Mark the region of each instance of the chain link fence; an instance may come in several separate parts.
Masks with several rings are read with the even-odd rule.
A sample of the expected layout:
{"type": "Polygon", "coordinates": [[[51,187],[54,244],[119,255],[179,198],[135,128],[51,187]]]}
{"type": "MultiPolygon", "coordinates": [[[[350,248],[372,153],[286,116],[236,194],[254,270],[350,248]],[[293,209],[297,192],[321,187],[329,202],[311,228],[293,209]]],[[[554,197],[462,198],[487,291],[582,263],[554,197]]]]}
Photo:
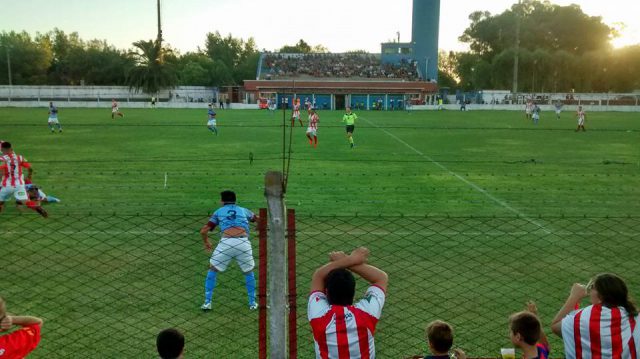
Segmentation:
{"type": "MultiPolygon", "coordinates": [[[[42,317],[45,321],[41,344],[29,358],[152,358],[156,356],[155,337],[161,329],[177,327],[186,336],[186,353],[193,358],[229,357],[256,358],[258,350],[258,312],[248,310],[244,279],[237,265],[231,265],[227,271],[219,276],[214,295],[212,311],[204,313],[199,309],[203,302],[204,284],[210,254],[205,251],[198,231],[208,220],[207,215],[161,216],[146,215],[134,216],[106,215],[53,215],[47,221],[31,214],[15,215],[1,214],[0,219],[0,294],[6,299],[9,310],[15,313],[27,313],[42,317]]],[[[211,240],[215,245],[217,234],[211,233],[211,240]]],[[[255,256],[258,242],[252,240],[255,256]]]]}
{"type": "MultiPolygon", "coordinates": [[[[297,229],[298,327],[299,358],[313,358],[313,339],[306,316],[307,290],[313,270],[328,261],[327,254],[333,250],[349,251],[359,246],[367,246],[371,251],[370,262],[389,273],[389,287],[385,307],[376,331],[376,351],[379,358],[404,358],[427,353],[425,330],[427,324],[437,318],[450,322],[455,328],[455,346],[463,348],[470,357],[500,357],[500,347],[512,347],[508,333],[508,316],[523,309],[527,300],[533,300],[537,303],[540,317],[551,341],[552,357],[564,356],[561,341],[550,333],[550,322],[565,300],[574,281],[586,282],[593,274],[605,271],[614,272],[626,278],[633,294],[640,295],[640,268],[637,263],[640,240],[640,218],[535,218],[371,217],[332,217],[298,216],[296,222],[297,229]]],[[[364,293],[367,284],[359,280],[355,297],[364,293]]]]}
{"type": "MultiPolygon", "coordinates": [[[[424,331],[427,323],[437,318],[453,323],[456,332],[455,345],[464,348],[471,357],[498,357],[500,347],[510,347],[507,325],[509,314],[522,309],[526,300],[536,300],[545,329],[566,297],[571,284],[603,271],[613,271],[626,278],[633,294],[639,295],[637,256],[640,237],[640,218],[572,218],[388,217],[333,217],[297,216],[296,221],[296,258],[297,302],[289,306],[297,309],[297,358],[314,358],[312,334],[306,318],[308,287],[313,270],[327,261],[327,253],[333,250],[349,251],[359,246],[367,246],[371,251],[370,262],[386,271],[390,278],[387,302],[376,334],[376,350],[379,358],[403,358],[427,352],[424,331]]],[[[11,215],[5,213],[0,218],[0,294],[7,300],[10,311],[44,317],[43,340],[31,357],[135,358],[155,356],[155,337],[162,328],[175,327],[184,332],[186,339],[186,355],[195,358],[257,358],[259,349],[258,313],[247,308],[244,280],[236,264],[219,276],[211,312],[202,313],[203,285],[210,255],[204,251],[198,231],[207,220],[207,215],[55,215],[46,221],[33,214],[11,215]]],[[[561,342],[550,334],[553,357],[563,357],[561,342]]],[[[259,264],[257,232],[252,228],[254,257],[259,264]]],[[[366,284],[360,281],[357,292],[363,294],[366,284]]]]}

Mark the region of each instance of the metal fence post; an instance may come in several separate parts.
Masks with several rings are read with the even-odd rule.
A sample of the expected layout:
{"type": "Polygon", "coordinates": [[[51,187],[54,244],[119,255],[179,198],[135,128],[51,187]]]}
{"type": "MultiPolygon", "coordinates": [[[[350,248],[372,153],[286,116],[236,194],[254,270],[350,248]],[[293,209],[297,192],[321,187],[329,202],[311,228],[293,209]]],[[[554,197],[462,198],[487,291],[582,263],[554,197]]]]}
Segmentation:
{"type": "Polygon", "coordinates": [[[269,256],[268,260],[270,265],[268,280],[269,298],[269,328],[270,358],[277,359],[286,358],[286,294],[287,276],[285,262],[286,249],[285,244],[285,222],[283,180],[284,176],[282,172],[269,171],[265,177],[265,195],[267,199],[269,214],[269,236],[267,245],[269,256]]]}
{"type": "Polygon", "coordinates": [[[267,272],[268,268],[267,263],[267,209],[262,207],[259,211],[258,231],[259,239],[259,272],[258,276],[259,282],[258,293],[259,315],[258,331],[259,335],[258,339],[259,355],[259,359],[267,359],[267,272]]]}
{"type": "Polygon", "coordinates": [[[296,272],[296,224],[295,209],[287,209],[287,240],[288,246],[287,250],[288,258],[288,280],[289,328],[289,359],[297,359],[297,295],[296,272]]]}

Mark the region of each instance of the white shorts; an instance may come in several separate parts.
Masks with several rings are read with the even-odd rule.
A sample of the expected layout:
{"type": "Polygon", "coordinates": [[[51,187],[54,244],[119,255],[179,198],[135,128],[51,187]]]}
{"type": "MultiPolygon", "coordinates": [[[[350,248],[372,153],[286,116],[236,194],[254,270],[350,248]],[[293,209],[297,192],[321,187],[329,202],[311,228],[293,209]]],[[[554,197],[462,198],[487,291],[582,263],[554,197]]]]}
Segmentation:
{"type": "Polygon", "coordinates": [[[579,126],[583,126],[585,122],[585,120],[583,119],[578,119],[578,124],[579,126]]]}
{"type": "Polygon", "coordinates": [[[308,134],[315,137],[316,135],[317,137],[317,131],[316,129],[308,128],[306,132],[308,134]]]}
{"type": "Polygon", "coordinates": [[[254,259],[252,253],[251,243],[247,237],[242,237],[238,238],[222,238],[212,254],[210,261],[210,263],[217,271],[224,272],[232,259],[236,261],[244,274],[254,269],[255,265],[254,259]]]}
{"type": "Polygon", "coordinates": [[[28,199],[27,193],[24,185],[18,185],[16,186],[8,186],[0,188],[0,202],[6,202],[9,198],[13,196],[17,200],[23,201],[27,201],[28,199]]]}
{"type": "Polygon", "coordinates": [[[216,124],[216,120],[210,120],[207,122],[207,126],[214,126],[215,128],[216,124]]]}
{"type": "Polygon", "coordinates": [[[59,124],[59,120],[56,118],[50,118],[52,117],[48,118],[48,123],[53,124],[59,124]]]}
{"type": "Polygon", "coordinates": [[[556,114],[559,114],[557,115],[561,114],[561,110],[557,109],[556,112],[556,114]]]}
{"type": "Polygon", "coordinates": [[[532,113],[532,111],[528,109],[526,110],[525,111],[527,115],[531,115],[532,113]]]}
{"type": "Polygon", "coordinates": [[[118,107],[114,107],[113,109],[112,107],[112,113],[116,113],[120,110],[119,109],[118,107]]]}

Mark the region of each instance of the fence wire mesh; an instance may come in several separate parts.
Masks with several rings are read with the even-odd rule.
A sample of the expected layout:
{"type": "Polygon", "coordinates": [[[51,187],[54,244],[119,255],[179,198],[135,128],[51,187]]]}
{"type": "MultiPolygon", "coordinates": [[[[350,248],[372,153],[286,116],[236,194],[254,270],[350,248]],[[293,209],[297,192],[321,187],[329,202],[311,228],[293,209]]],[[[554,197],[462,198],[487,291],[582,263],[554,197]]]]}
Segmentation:
{"type": "MultiPolygon", "coordinates": [[[[498,357],[500,348],[510,346],[506,320],[511,313],[521,310],[526,300],[535,300],[548,333],[548,324],[564,300],[572,283],[586,280],[597,272],[612,271],[626,278],[633,294],[638,295],[640,269],[637,265],[640,218],[492,218],[355,216],[341,217],[296,216],[297,259],[298,358],[314,358],[313,341],[306,315],[307,287],[314,269],[326,262],[328,252],[366,246],[371,250],[370,262],[386,271],[390,277],[388,297],[376,335],[376,349],[379,358],[402,358],[426,352],[424,330],[427,323],[435,319],[443,319],[453,324],[456,330],[455,345],[464,348],[471,357],[498,357]]],[[[35,314],[44,318],[43,340],[32,358],[74,357],[93,358],[118,357],[122,358],[155,357],[155,335],[162,329],[175,326],[183,331],[187,340],[186,353],[195,358],[258,358],[258,312],[248,310],[243,276],[235,264],[219,276],[211,313],[203,313],[200,309],[209,254],[204,251],[198,231],[207,220],[205,215],[57,215],[45,221],[33,214],[15,215],[3,214],[0,218],[0,290],[11,312],[35,314]]],[[[561,342],[550,334],[553,357],[563,357],[561,342]]],[[[254,258],[258,261],[257,233],[252,229],[254,258]]],[[[366,284],[360,281],[357,293],[363,293],[366,284]]]]}
{"type": "MultiPolygon", "coordinates": [[[[637,279],[640,274],[637,259],[640,236],[640,218],[487,218],[403,217],[324,217],[298,216],[296,221],[297,231],[297,274],[300,287],[309,284],[313,270],[327,261],[327,253],[333,250],[349,250],[366,245],[371,251],[370,262],[387,272],[390,278],[387,299],[376,333],[376,351],[379,358],[403,358],[426,353],[425,328],[429,321],[440,319],[450,322],[455,328],[455,346],[463,348],[470,357],[500,357],[500,347],[512,347],[508,333],[508,316],[523,309],[526,301],[533,300],[537,303],[541,319],[551,341],[552,357],[560,357],[564,355],[561,341],[550,333],[549,324],[567,296],[572,283],[586,280],[598,272],[614,272],[627,279],[633,293],[640,293],[637,279]]],[[[313,358],[312,332],[305,316],[308,291],[298,288],[299,358],[313,358]]],[[[356,295],[364,293],[367,284],[359,280],[356,295]]]]}
{"type": "MultiPolygon", "coordinates": [[[[44,318],[42,342],[29,358],[156,358],[155,338],[160,330],[170,327],[180,328],[186,338],[186,353],[193,358],[229,357],[256,358],[258,353],[257,312],[248,310],[244,279],[237,265],[233,264],[225,273],[219,275],[211,312],[204,313],[199,309],[203,302],[204,282],[210,254],[205,252],[198,231],[208,220],[206,215],[182,216],[57,215],[45,220],[33,215],[4,215],[0,216],[0,290],[11,312],[33,314],[44,318]]],[[[211,241],[216,245],[218,233],[211,233],[211,241]]],[[[257,249],[257,241],[252,241],[253,247],[257,249]]]]}

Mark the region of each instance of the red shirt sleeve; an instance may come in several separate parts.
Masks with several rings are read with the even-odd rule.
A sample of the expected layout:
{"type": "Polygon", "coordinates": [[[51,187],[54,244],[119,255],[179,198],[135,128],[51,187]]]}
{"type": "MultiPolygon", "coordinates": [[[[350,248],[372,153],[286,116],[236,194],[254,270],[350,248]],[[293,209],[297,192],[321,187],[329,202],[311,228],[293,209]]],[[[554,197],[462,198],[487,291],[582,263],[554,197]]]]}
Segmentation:
{"type": "Polygon", "coordinates": [[[41,328],[39,324],[33,324],[35,325],[25,327],[6,335],[0,336],[0,357],[3,359],[18,359],[26,357],[29,353],[35,349],[39,343],[41,338],[41,328]]]}
{"type": "Polygon", "coordinates": [[[21,166],[24,168],[29,168],[31,167],[30,163],[29,163],[25,161],[26,162],[21,162],[21,166]]]}

